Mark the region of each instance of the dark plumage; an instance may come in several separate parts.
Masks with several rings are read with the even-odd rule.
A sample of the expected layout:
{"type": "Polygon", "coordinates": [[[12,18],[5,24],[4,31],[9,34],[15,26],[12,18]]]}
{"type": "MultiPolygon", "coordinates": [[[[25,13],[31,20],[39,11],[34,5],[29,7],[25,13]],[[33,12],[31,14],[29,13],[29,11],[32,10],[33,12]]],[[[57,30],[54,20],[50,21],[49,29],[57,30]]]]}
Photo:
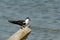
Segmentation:
{"type": "Polygon", "coordinates": [[[7,22],[9,22],[15,24],[22,26],[26,24],[27,23],[23,23],[26,21],[22,20],[16,21],[11,20],[7,22]]]}

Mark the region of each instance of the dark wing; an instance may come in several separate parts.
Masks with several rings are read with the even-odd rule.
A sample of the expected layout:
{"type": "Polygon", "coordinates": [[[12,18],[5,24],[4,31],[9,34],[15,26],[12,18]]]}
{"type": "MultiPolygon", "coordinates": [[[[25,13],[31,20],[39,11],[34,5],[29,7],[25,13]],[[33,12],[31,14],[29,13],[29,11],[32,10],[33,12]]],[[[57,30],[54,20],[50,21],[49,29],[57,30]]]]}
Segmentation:
{"type": "MultiPolygon", "coordinates": [[[[22,25],[24,21],[25,22],[24,20],[15,21],[11,20],[7,21],[14,24],[22,25]]],[[[24,24],[25,26],[25,23],[24,24]]]]}

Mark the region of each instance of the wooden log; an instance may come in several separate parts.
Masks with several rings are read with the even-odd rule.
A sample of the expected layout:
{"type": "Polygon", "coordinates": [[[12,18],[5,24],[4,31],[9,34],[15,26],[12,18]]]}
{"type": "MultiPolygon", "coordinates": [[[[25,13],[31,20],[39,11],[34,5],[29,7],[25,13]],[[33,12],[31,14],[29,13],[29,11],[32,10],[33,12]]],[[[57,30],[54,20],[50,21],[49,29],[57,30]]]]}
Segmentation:
{"type": "Polygon", "coordinates": [[[9,36],[8,40],[26,40],[26,39],[30,33],[31,31],[31,30],[28,26],[24,27],[26,28],[20,29],[14,34],[10,37],[9,36]]]}

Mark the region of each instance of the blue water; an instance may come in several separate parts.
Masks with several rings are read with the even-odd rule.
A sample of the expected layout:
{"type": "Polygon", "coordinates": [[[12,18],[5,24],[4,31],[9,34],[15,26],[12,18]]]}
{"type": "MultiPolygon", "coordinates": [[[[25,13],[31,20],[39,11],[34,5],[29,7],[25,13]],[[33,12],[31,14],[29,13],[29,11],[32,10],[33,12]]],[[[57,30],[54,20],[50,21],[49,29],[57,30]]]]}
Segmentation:
{"type": "Polygon", "coordinates": [[[12,24],[7,21],[12,19],[13,20],[18,20],[26,18],[28,15],[31,19],[31,22],[30,23],[32,31],[30,35],[28,36],[27,40],[60,40],[60,0],[0,0],[0,40],[6,40],[13,34],[20,29],[20,26],[13,24],[12,24]]]}

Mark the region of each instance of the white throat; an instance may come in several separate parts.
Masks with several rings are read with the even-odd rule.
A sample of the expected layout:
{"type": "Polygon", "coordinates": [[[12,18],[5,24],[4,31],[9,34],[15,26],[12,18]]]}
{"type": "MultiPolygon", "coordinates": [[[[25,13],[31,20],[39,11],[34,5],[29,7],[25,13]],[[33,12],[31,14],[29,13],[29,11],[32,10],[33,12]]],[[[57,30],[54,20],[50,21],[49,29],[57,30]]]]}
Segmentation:
{"type": "Polygon", "coordinates": [[[29,19],[26,19],[25,22],[27,26],[29,23],[29,19]]]}

